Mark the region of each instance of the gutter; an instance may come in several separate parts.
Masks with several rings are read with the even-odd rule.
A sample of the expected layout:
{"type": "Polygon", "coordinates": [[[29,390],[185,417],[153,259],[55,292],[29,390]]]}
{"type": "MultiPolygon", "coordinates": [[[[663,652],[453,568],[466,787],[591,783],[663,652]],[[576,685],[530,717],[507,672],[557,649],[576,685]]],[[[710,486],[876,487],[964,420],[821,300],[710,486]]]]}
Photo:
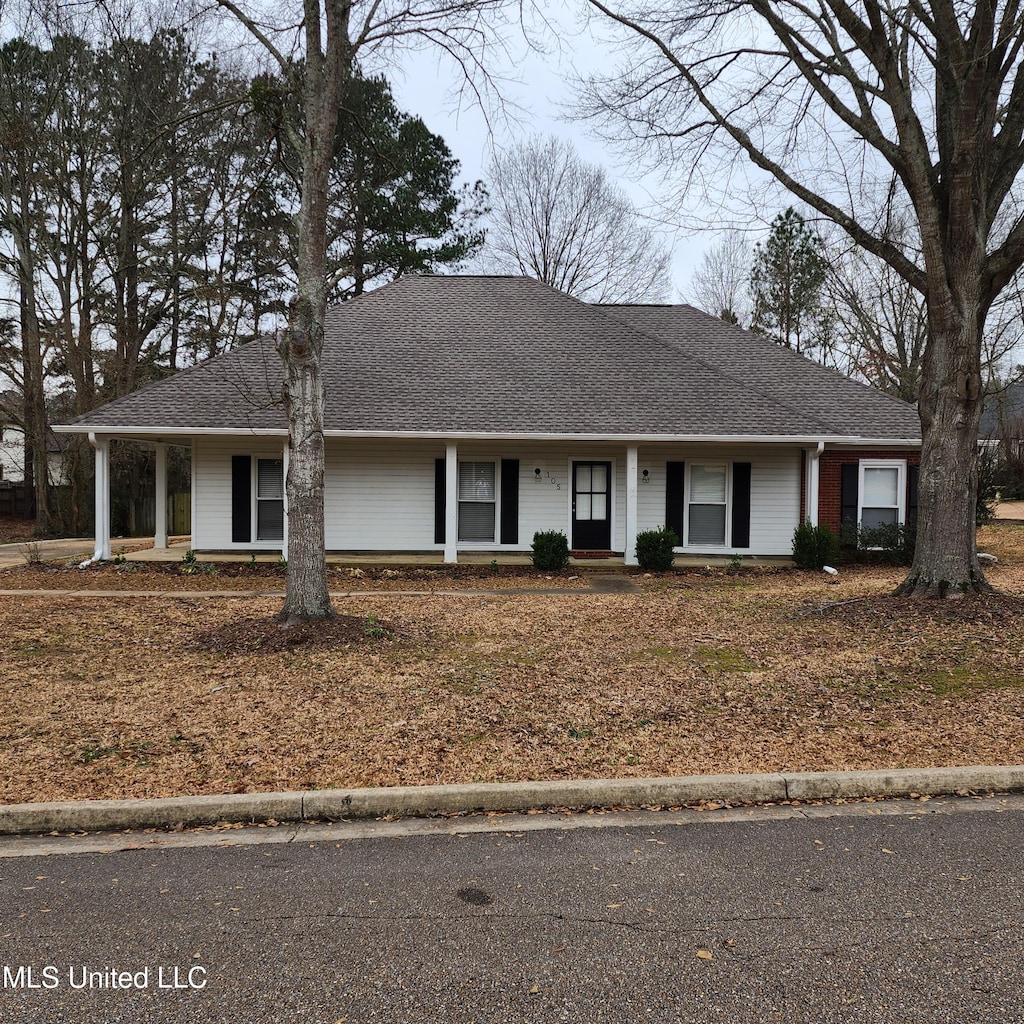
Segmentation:
{"type": "MultiPolygon", "coordinates": [[[[672,443],[767,444],[805,445],[820,443],[821,435],[691,434],[657,434],[563,433],[520,431],[506,432],[486,431],[366,430],[356,429],[348,430],[324,429],[324,438],[443,441],[530,441],[620,443],[627,444],[672,443]]],[[[168,426],[92,425],[58,424],[51,428],[58,433],[88,433],[138,439],[147,438],[162,439],[171,444],[180,443],[168,440],[172,436],[184,438],[212,436],[261,437],[287,438],[289,432],[283,428],[198,427],[168,426]]],[[[922,444],[921,437],[872,437],[852,435],[834,435],[827,438],[828,444],[849,446],[916,448],[922,444]]]]}

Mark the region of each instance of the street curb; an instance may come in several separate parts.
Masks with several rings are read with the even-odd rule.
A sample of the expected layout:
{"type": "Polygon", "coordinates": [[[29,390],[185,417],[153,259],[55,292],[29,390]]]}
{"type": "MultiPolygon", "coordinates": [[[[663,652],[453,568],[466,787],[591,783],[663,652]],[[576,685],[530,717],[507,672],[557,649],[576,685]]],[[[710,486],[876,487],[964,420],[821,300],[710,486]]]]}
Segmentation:
{"type": "Polygon", "coordinates": [[[559,807],[664,807],[716,802],[734,804],[951,794],[1024,791],[1024,765],[1006,766],[731,775],[351,789],[134,800],[113,800],[0,805],[0,834],[110,831],[215,824],[220,822],[311,821],[355,818],[418,817],[473,811],[521,811],[559,807]]]}

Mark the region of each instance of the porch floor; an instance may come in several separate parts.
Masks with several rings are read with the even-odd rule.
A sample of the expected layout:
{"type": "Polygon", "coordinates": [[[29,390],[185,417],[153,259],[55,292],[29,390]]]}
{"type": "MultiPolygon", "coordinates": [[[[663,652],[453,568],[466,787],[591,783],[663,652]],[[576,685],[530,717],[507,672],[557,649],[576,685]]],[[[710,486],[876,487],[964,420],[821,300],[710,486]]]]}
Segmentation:
{"type": "MultiPolygon", "coordinates": [[[[327,553],[328,564],[365,567],[408,567],[441,566],[445,564],[441,553],[341,553],[327,553]]],[[[125,553],[126,560],[142,562],[179,562],[190,547],[190,540],[176,538],[167,548],[149,548],[125,553]]],[[[485,553],[459,553],[458,563],[462,565],[488,565],[494,560],[500,565],[515,565],[528,566],[532,564],[530,554],[485,553]]],[[[589,571],[619,571],[626,565],[622,556],[570,558],[570,566],[589,571]]],[[[727,556],[686,556],[677,555],[674,564],[679,567],[725,566],[732,560],[727,556]]],[[[247,552],[201,552],[196,555],[202,561],[229,562],[249,562],[252,556],[247,552]]],[[[792,564],[790,557],[745,557],[742,562],[746,565],[783,566],[792,564]]],[[[256,553],[255,560],[259,563],[276,563],[282,557],[276,553],[256,553]]],[[[137,543],[146,543],[146,538],[140,538],[137,543]]]]}

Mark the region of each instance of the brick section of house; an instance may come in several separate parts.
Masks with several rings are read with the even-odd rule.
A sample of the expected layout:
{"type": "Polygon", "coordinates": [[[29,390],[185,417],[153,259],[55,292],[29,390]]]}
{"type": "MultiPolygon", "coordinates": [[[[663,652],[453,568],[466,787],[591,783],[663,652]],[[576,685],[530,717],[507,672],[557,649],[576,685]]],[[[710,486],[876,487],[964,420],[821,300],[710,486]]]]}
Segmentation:
{"type": "Polygon", "coordinates": [[[820,457],[819,468],[819,523],[827,525],[838,535],[840,531],[841,519],[841,467],[845,464],[857,464],[864,459],[878,459],[905,460],[908,466],[920,464],[920,449],[895,450],[891,449],[864,449],[832,450],[826,449],[820,457]]]}

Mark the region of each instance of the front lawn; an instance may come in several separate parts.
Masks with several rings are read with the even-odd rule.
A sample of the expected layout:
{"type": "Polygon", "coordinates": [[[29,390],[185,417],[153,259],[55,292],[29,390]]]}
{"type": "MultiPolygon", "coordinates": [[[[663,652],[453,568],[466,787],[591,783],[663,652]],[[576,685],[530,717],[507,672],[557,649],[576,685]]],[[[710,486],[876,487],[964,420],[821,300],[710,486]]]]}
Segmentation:
{"type": "Polygon", "coordinates": [[[901,571],[860,567],[844,571],[837,586],[812,573],[709,570],[641,578],[640,594],[406,596],[387,591],[337,601],[346,618],[332,632],[305,639],[268,624],[279,598],[105,598],[50,595],[0,603],[0,799],[7,802],[431,783],[1015,763],[1024,763],[1024,567],[1024,528],[1002,524],[982,540],[991,551],[1016,552],[1017,564],[995,566],[989,578],[1006,596],[941,603],[900,603],[888,597],[901,571]]]}

